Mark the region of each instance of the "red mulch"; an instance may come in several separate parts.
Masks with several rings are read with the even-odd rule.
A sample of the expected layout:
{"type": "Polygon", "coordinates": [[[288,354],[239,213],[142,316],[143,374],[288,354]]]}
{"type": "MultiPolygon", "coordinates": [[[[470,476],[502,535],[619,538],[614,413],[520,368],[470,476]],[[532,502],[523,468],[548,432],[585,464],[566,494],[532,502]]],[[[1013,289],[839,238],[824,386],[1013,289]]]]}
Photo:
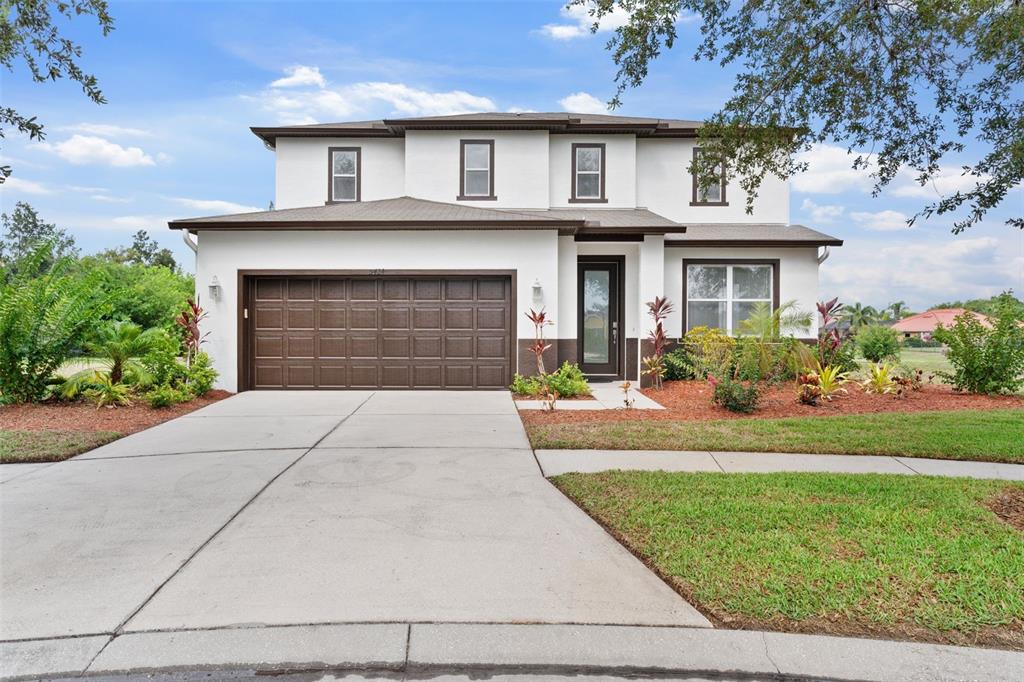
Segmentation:
{"type": "Polygon", "coordinates": [[[987,507],[1003,521],[1020,531],[1024,533],[1024,488],[1014,487],[1008,487],[988,501],[987,507]]]}
{"type": "Polygon", "coordinates": [[[30,404],[5,406],[0,407],[0,430],[28,430],[111,431],[124,434],[137,432],[209,405],[232,395],[229,391],[213,390],[188,402],[165,408],[153,409],[140,399],[129,406],[122,407],[98,408],[86,402],[30,404]]]}
{"type": "Polygon", "coordinates": [[[767,389],[763,394],[759,409],[751,415],[734,413],[711,403],[711,386],[705,381],[668,381],[662,390],[643,389],[641,393],[668,408],[664,410],[583,410],[546,412],[542,411],[519,412],[526,423],[552,423],[642,420],[696,420],[828,416],[891,412],[909,412],[1014,408],[1024,408],[1024,396],[990,396],[955,393],[948,385],[926,384],[918,391],[911,392],[904,398],[866,393],[856,384],[851,382],[845,386],[848,392],[829,401],[821,400],[818,406],[808,406],[797,402],[795,384],[787,382],[767,389]]]}

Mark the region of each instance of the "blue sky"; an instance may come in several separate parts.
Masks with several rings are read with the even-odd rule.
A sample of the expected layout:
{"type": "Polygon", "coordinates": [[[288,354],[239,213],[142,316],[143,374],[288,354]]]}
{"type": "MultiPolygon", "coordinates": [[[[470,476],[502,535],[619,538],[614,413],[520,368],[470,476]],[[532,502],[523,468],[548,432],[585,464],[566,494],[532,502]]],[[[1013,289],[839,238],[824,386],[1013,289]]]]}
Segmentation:
{"type": "MultiPolygon", "coordinates": [[[[144,227],[191,269],[191,253],[166,226],[167,219],[265,208],[273,198],[273,156],[248,130],[249,125],[350,120],[498,109],[599,111],[612,94],[615,68],[603,46],[616,22],[614,16],[595,37],[585,30],[586,19],[563,10],[560,2],[314,2],[111,2],[117,29],[105,39],[88,19],[75,20],[67,29],[84,47],[83,66],[98,77],[109,104],[94,106],[71,83],[33,84],[23,70],[2,76],[3,104],[38,116],[49,133],[44,144],[9,135],[0,154],[16,173],[0,193],[3,211],[10,211],[19,199],[32,203],[46,219],[69,229],[85,252],[127,243],[133,231],[144,227]]],[[[1006,216],[1024,214],[1024,191],[1020,188],[981,225],[957,237],[949,234],[951,219],[935,220],[908,230],[901,221],[938,194],[964,186],[957,167],[984,151],[970,145],[961,157],[948,159],[948,170],[932,187],[918,187],[908,175],[899,179],[879,198],[870,197],[870,179],[853,169],[843,149],[825,145],[810,152],[811,172],[793,180],[790,218],[847,240],[822,267],[821,296],[881,305],[901,298],[917,309],[942,300],[990,295],[1008,288],[1024,294],[1024,234],[1003,225],[1006,216]]],[[[677,46],[658,60],[643,88],[626,93],[622,114],[686,118],[703,118],[727,99],[732,85],[731,72],[691,59],[698,27],[683,19],[677,46]]]]}

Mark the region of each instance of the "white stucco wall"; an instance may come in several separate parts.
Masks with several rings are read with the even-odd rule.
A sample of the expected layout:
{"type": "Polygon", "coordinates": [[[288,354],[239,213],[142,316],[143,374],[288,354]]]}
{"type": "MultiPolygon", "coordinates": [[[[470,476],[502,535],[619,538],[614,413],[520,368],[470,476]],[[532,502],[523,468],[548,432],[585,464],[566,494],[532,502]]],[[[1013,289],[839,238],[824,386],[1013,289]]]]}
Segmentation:
{"type": "MultiPolygon", "coordinates": [[[[513,231],[397,231],[393,232],[271,231],[204,231],[199,236],[196,283],[203,307],[210,313],[203,327],[209,333],[205,347],[219,373],[218,388],[234,391],[237,387],[237,274],[239,270],[260,269],[384,269],[419,269],[516,270],[518,338],[532,337],[533,327],[521,312],[531,307],[545,306],[555,321],[564,324],[559,315],[558,240],[556,231],[513,231]],[[208,295],[208,284],[215,275],[222,288],[220,299],[214,302],[208,295]],[[542,287],[542,301],[534,302],[532,286],[538,280],[542,287]]],[[[558,326],[546,331],[549,338],[558,338],[558,326]]],[[[575,322],[573,318],[570,332],[575,335],[575,322]]]]}
{"type": "Polygon", "coordinates": [[[590,206],[612,208],[632,208],[636,206],[636,137],[631,134],[615,135],[551,135],[549,148],[550,170],[550,194],[549,199],[551,207],[582,207],[590,206]],[[570,203],[572,183],[572,143],[605,144],[606,203],[592,204],[570,203]]]}
{"type": "Polygon", "coordinates": [[[636,166],[636,205],[647,208],[672,220],[683,223],[727,222],[742,223],[789,223],[789,184],[774,176],[766,177],[755,201],[753,214],[746,214],[746,194],[735,177],[731,179],[726,189],[727,206],[691,206],[692,194],[692,178],[688,169],[697,141],[689,139],[673,139],[647,140],[637,140],[636,166]]]}
{"type": "MultiPolygon", "coordinates": [[[[665,249],[665,293],[675,305],[676,312],[667,319],[666,328],[672,338],[682,335],[683,276],[682,259],[730,259],[780,259],[780,304],[794,299],[801,310],[812,313],[812,326],[807,335],[813,336],[817,334],[816,304],[818,296],[818,274],[817,249],[812,247],[782,248],[698,248],[670,247],[665,249]]],[[[804,335],[803,330],[796,335],[804,335]]]]}
{"type": "Polygon", "coordinates": [[[546,131],[407,131],[405,139],[405,187],[407,195],[422,199],[490,208],[548,208],[548,136],[546,131]],[[460,142],[464,139],[495,140],[494,180],[496,200],[457,200],[460,188],[460,142]]]}
{"type": "Polygon", "coordinates": [[[328,147],[361,147],[361,200],[366,201],[399,197],[405,194],[404,170],[405,158],[403,139],[347,138],[282,138],[277,139],[275,168],[276,184],[276,208],[280,209],[323,205],[327,199],[328,175],[328,147]]]}

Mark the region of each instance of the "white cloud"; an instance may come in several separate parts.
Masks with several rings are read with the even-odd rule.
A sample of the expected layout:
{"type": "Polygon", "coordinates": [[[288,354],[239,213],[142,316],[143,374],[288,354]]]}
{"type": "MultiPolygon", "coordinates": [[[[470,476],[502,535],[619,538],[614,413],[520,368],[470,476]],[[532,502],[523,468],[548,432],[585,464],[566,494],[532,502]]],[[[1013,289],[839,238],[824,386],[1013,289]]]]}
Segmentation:
{"type": "Polygon", "coordinates": [[[167,223],[173,219],[165,216],[151,215],[125,215],[108,219],[94,219],[87,221],[79,221],[80,226],[99,228],[112,228],[136,230],[143,229],[151,232],[167,229],[167,223]]]}
{"type": "Polygon", "coordinates": [[[891,196],[921,198],[935,200],[945,196],[952,195],[959,191],[963,192],[973,190],[979,182],[985,179],[970,175],[965,175],[961,168],[941,168],[938,173],[923,186],[917,182],[915,172],[906,169],[900,176],[900,181],[890,190],[891,196]]]}
{"type": "MultiPolygon", "coordinates": [[[[591,28],[594,22],[589,13],[594,3],[589,2],[583,5],[576,5],[561,8],[560,13],[563,19],[571,23],[547,24],[538,30],[542,35],[557,40],[566,41],[591,35],[591,28]]],[[[631,15],[620,6],[616,5],[614,9],[600,20],[597,32],[608,32],[613,31],[627,24],[631,15]]]]}
{"type": "Polygon", "coordinates": [[[151,137],[153,133],[147,130],[137,128],[106,124],[86,123],[79,123],[79,124],[67,126],[62,126],[56,129],[67,132],[82,133],[89,135],[97,135],[103,137],[151,137]]]}
{"type": "Polygon", "coordinates": [[[580,91],[569,95],[559,100],[559,103],[564,110],[574,113],[581,113],[600,114],[608,112],[606,103],[593,96],[588,93],[580,91]]]}
{"type": "Polygon", "coordinates": [[[861,226],[869,230],[882,231],[892,231],[904,229],[908,229],[907,221],[909,217],[901,212],[890,210],[883,210],[876,212],[851,212],[850,217],[861,226]]]}
{"type": "Polygon", "coordinates": [[[76,134],[67,140],[56,144],[44,143],[40,147],[56,154],[61,158],[75,165],[98,164],[123,167],[152,166],[156,164],[153,158],[138,147],[125,147],[100,137],[76,134]]]}
{"type": "Polygon", "coordinates": [[[842,248],[834,250],[832,256],[821,268],[820,298],[829,298],[838,295],[844,301],[884,305],[897,298],[905,300],[913,307],[921,309],[944,300],[991,296],[1006,288],[1018,275],[1013,274],[1014,263],[1003,242],[994,237],[966,238],[948,235],[944,239],[936,235],[926,239],[895,243],[891,241],[849,240],[842,248]]]}
{"type": "Polygon", "coordinates": [[[264,210],[260,208],[223,200],[216,200],[196,199],[181,197],[174,197],[174,201],[186,207],[201,211],[209,212],[213,214],[228,214],[254,212],[264,210]]]}
{"type": "Polygon", "coordinates": [[[845,210],[843,206],[835,205],[820,205],[814,202],[810,198],[805,198],[801,205],[801,211],[810,216],[811,220],[815,223],[822,224],[828,224],[832,223],[843,214],[845,210]]]}
{"type": "Polygon", "coordinates": [[[336,86],[319,86],[283,90],[271,88],[247,99],[257,101],[266,110],[273,112],[281,123],[303,124],[344,119],[355,115],[394,114],[405,116],[445,115],[497,110],[494,100],[460,90],[442,91],[429,91],[401,83],[385,82],[357,82],[336,86]]]}
{"type": "Polygon", "coordinates": [[[104,194],[94,194],[89,197],[96,201],[107,203],[131,203],[133,199],[125,197],[116,197],[104,194]]]}
{"type": "Polygon", "coordinates": [[[814,145],[811,150],[797,155],[797,161],[809,163],[808,171],[792,177],[791,184],[795,191],[812,194],[836,194],[851,190],[860,190],[869,191],[873,184],[870,174],[874,164],[865,169],[855,169],[851,166],[859,154],[851,154],[841,147],[824,144],[814,145]]]}
{"type": "Polygon", "coordinates": [[[40,183],[33,181],[23,179],[16,176],[10,176],[6,180],[0,187],[6,190],[11,190],[25,194],[38,195],[44,195],[51,194],[52,190],[40,183]]]}
{"type": "Polygon", "coordinates": [[[278,88],[300,87],[307,86],[316,86],[322,88],[326,86],[326,81],[320,72],[318,67],[310,66],[296,65],[285,69],[287,76],[276,80],[271,83],[271,87],[278,88]]]}

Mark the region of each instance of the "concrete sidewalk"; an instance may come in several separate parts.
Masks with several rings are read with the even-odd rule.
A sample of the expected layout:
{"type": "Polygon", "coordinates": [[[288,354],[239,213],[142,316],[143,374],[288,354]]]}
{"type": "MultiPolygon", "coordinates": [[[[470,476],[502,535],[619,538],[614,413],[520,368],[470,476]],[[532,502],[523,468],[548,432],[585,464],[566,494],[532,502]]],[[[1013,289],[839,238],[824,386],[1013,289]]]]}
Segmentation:
{"type": "Polygon", "coordinates": [[[95,637],[0,644],[5,678],[28,678],[44,673],[57,676],[186,671],[195,677],[204,672],[256,674],[331,670],[335,672],[402,673],[406,676],[434,677],[446,674],[469,674],[476,679],[500,674],[544,676],[540,679],[575,678],[580,675],[712,677],[775,680],[799,678],[849,681],[902,682],[987,680],[993,682],[1018,681],[1024,668],[1024,653],[915,643],[764,632],[665,627],[506,624],[410,623],[312,625],[134,633],[113,637],[95,637]]]}
{"type": "Polygon", "coordinates": [[[1024,465],[998,463],[884,456],[742,452],[611,450],[536,450],[535,454],[546,477],[572,472],[589,473],[613,470],[632,470],[682,472],[703,471],[733,473],[804,472],[901,474],[1024,481],[1024,465]]]}

